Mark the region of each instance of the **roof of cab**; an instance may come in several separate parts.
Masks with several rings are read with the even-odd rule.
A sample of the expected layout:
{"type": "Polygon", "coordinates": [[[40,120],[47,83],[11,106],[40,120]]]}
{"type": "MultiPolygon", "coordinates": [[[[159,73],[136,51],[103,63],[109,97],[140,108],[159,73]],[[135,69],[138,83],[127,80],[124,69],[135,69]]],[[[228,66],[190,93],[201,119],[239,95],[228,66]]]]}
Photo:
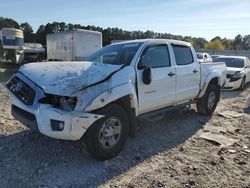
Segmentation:
{"type": "Polygon", "coordinates": [[[139,42],[148,43],[161,42],[166,43],[170,43],[180,45],[190,46],[191,44],[188,42],[176,40],[168,39],[138,39],[134,40],[127,40],[125,41],[112,44],[111,45],[121,44],[132,43],[139,42]]]}

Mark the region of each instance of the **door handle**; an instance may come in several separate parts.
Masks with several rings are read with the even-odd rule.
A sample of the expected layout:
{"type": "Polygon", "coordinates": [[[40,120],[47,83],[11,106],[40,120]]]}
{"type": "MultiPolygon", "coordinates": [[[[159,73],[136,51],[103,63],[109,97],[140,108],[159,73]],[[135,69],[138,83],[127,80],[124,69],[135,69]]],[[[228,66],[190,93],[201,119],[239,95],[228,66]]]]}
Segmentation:
{"type": "Polygon", "coordinates": [[[194,68],[193,73],[197,73],[199,71],[195,69],[194,68]]]}
{"type": "Polygon", "coordinates": [[[175,73],[171,72],[167,74],[169,75],[168,76],[172,77],[173,75],[174,77],[175,73]]]}

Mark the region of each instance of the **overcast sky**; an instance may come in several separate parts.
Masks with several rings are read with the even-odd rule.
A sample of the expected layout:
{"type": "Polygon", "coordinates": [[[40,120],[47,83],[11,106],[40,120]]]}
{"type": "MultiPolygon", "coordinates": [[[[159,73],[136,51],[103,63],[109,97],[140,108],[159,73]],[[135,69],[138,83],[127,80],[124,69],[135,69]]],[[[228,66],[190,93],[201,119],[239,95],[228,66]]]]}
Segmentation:
{"type": "Polygon", "coordinates": [[[237,34],[245,35],[250,33],[250,0],[104,0],[92,0],[90,1],[84,0],[12,0],[8,0],[0,2],[0,16],[12,18],[19,22],[30,22],[35,32],[39,25],[54,21],[85,25],[92,25],[104,27],[117,27],[131,31],[134,30],[143,30],[141,31],[151,30],[158,32],[185,35],[183,36],[203,37],[209,40],[214,37],[218,36],[230,38],[234,38],[237,34]]]}

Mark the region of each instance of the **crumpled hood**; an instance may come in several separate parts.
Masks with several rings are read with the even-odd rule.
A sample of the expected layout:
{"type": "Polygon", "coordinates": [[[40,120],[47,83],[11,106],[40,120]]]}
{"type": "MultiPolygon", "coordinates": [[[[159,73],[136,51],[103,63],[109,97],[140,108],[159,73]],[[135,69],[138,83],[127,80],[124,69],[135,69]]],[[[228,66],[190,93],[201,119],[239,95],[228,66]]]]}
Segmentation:
{"type": "Polygon", "coordinates": [[[244,69],[242,68],[228,67],[227,66],[226,73],[227,74],[228,74],[232,75],[239,71],[242,71],[244,69]]]}
{"type": "Polygon", "coordinates": [[[22,66],[19,71],[22,73],[39,86],[47,93],[59,95],[68,96],[74,92],[80,89],[96,83],[101,81],[108,77],[111,74],[121,68],[121,65],[114,65],[97,63],[87,62],[42,62],[40,63],[33,63],[27,64],[22,66]]]}

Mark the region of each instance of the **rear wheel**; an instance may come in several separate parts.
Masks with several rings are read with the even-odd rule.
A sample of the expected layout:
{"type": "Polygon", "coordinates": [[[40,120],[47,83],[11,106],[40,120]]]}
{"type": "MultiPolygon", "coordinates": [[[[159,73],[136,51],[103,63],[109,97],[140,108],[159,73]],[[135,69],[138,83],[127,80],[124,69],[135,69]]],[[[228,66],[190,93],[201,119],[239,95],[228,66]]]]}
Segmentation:
{"type": "Polygon", "coordinates": [[[129,128],[128,122],[128,118],[126,113],[122,107],[116,104],[111,104],[96,113],[104,115],[106,116],[98,120],[91,126],[87,132],[84,140],[88,150],[91,155],[95,158],[101,160],[106,160],[111,158],[117,155],[121,150],[125,143],[128,136],[129,128]]]}
{"type": "Polygon", "coordinates": [[[206,115],[211,115],[214,111],[216,107],[219,100],[219,94],[220,90],[219,89],[216,85],[212,84],[209,84],[207,89],[203,97],[199,99],[198,100],[196,104],[198,112],[201,114],[206,115]]]}

